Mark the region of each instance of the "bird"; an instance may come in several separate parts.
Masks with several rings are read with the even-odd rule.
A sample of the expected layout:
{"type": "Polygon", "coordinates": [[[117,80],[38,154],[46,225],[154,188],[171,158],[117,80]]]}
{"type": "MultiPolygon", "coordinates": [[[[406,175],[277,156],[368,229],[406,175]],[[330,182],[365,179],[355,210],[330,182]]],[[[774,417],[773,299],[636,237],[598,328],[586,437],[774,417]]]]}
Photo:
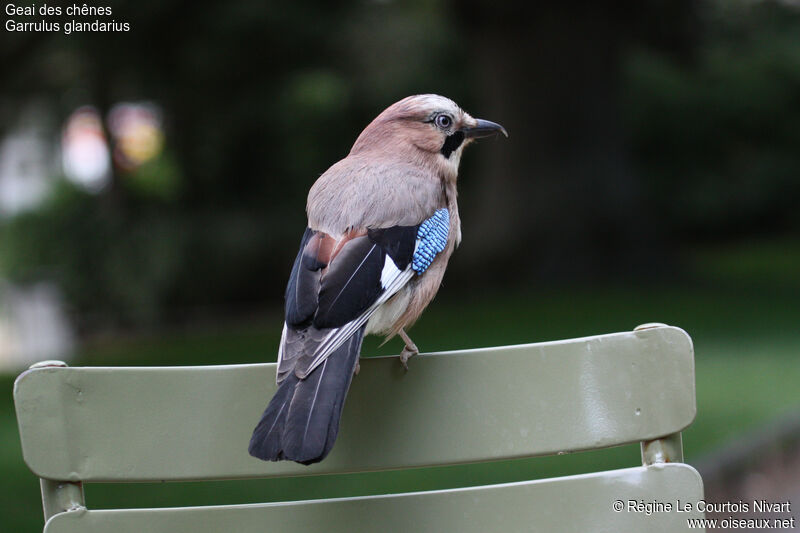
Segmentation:
{"type": "Polygon", "coordinates": [[[405,343],[399,361],[408,371],[408,360],[420,351],[405,331],[417,320],[438,291],[451,254],[461,241],[461,227],[457,202],[457,176],[463,149],[475,139],[500,134],[509,137],[504,127],[492,121],[473,118],[450,99],[433,93],[406,97],[385,109],[360,133],[347,156],[331,166],[310,188],[306,208],[308,222],[285,291],[285,318],[278,353],[276,380],[279,386],[254,429],[249,445],[249,455],[267,461],[287,460],[308,465],[324,460],[334,446],[347,393],[358,368],[361,344],[365,334],[385,335],[387,340],[398,334],[405,343]]]}

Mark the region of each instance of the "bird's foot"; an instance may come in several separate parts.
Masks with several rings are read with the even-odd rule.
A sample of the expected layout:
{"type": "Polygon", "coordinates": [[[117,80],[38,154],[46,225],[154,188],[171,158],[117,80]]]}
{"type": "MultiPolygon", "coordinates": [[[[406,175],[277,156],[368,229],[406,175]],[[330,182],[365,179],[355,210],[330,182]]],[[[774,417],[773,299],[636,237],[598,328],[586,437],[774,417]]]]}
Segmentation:
{"type": "Polygon", "coordinates": [[[405,370],[408,371],[408,360],[412,357],[419,354],[419,350],[415,344],[410,338],[404,330],[405,329],[400,329],[399,334],[406,344],[399,357],[401,363],[405,370]]]}
{"type": "Polygon", "coordinates": [[[360,361],[358,360],[357,359],[356,364],[354,370],[354,375],[358,375],[360,371],[360,361]]]}
{"type": "Polygon", "coordinates": [[[416,347],[411,348],[406,346],[402,351],[399,357],[401,363],[406,372],[408,369],[408,362],[410,358],[414,356],[420,354],[416,347]]]}

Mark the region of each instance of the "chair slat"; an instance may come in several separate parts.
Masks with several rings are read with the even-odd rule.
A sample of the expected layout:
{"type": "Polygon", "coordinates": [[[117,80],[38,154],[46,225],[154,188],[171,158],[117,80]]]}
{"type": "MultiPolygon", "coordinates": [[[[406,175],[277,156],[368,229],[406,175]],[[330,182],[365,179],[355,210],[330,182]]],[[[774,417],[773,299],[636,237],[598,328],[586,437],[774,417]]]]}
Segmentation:
{"type": "Polygon", "coordinates": [[[363,359],[344,409],[339,439],[331,455],[322,463],[306,467],[292,463],[267,463],[251,458],[246,451],[251,431],[275,388],[275,364],[198,367],[116,368],[40,368],[21,374],[15,385],[15,400],[25,461],[34,473],[43,478],[77,481],[149,481],[261,477],[363,471],[503,459],[605,447],[654,438],[683,430],[695,417],[694,369],[691,339],[674,326],[555,342],[431,354],[415,358],[405,374],[395,357],[363,359]]]}
{"type": "Polygon", "coordinates": [[[703,518],[703,514],[696,511],[678,513],[675,507],[677,501],[695,503],[703,497],[701,480],[695,469],[683,464],[667,464],[537,481],[430,492],[284,503],[161,509],[76,511],[58,514],[46,524],[45,533],[196,533],[206,531],[235,531],[239,533],[278,531],[285,533],[376,531],[384,533],[431,532],[484,533],[488,531],[515,532],[519,531],[574,532],[578,531],[661,532],[688,531],[686,519],[703,518]],[[615,500],[636,500],[666,502],[673,506],[671,510],[649,514],[625,510],[618,512],[612,508],[615,500]]]}

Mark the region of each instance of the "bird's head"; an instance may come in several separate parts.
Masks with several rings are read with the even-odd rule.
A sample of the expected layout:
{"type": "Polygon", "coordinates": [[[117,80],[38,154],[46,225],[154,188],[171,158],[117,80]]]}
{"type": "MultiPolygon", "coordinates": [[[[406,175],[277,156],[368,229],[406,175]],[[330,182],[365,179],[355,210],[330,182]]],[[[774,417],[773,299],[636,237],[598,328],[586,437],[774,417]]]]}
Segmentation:
{"type": "Polygon", "coordinates": [[[501,125],[487,120],[473,118],[450,99],[437,95],[427,94],[411,96],[397,102],[386,109],[365,128],[354,144],[350,154],[355,155],[365,153],[382,157],[399,158],[433,168],[445,179],[455,179],[463,148],[475,139],[501,133],[507,137],[507,132],[501,125]]]}

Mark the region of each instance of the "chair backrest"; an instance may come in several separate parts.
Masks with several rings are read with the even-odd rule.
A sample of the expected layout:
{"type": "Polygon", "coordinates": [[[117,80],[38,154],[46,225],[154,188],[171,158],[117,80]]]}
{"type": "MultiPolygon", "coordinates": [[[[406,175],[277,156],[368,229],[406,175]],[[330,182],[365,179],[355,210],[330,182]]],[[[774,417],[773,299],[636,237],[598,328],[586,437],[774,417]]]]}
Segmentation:
{"type": "Polygon", "coordinates": [[[275,364],[198,367],[114,368],[79,368],[44,366],[24,372],[15,383],[15,401],[25,462],[42,481],[48,531],[261,531],[271,522],[277,531],[335,531],[336,524],[349,531],[374,513],[373,531],[409,530],[408,506],[413,505],[419,531],[479,531],[487,516],[501,517],[506,525],[530,523],[531,498],[553,510],[559,497],[575,504],[578,493],[589,508],[601,502],[609,518],[653,530],[653,518],[639,523],[637,512],[615,513],[610,506],[615,499],[702,497],[702,485],[695,471],[686,465],[665,463],[682,461],[679,434],[696,416],[693,351],[689,335],[677,328],[660,325],[628,332],[546,343],[429,354],[417,358],[407,374],[393,358],[365,358],[349,394],[337,443],[331,455],[321,463],[307,467],[291,463],[266,463],[248,456],[247,445],[252,427],[275,388],[275,364]],[[354,472],[508,459],[608,447],[641,441],[644,461],[661,465],[516,484],[387,496],[273,504],[147,510],[85,510],[81,482],[110,482],[233,479],[354,472]],[[620,498],[610,498],[609,486],[620,486],[620,498]]]}

